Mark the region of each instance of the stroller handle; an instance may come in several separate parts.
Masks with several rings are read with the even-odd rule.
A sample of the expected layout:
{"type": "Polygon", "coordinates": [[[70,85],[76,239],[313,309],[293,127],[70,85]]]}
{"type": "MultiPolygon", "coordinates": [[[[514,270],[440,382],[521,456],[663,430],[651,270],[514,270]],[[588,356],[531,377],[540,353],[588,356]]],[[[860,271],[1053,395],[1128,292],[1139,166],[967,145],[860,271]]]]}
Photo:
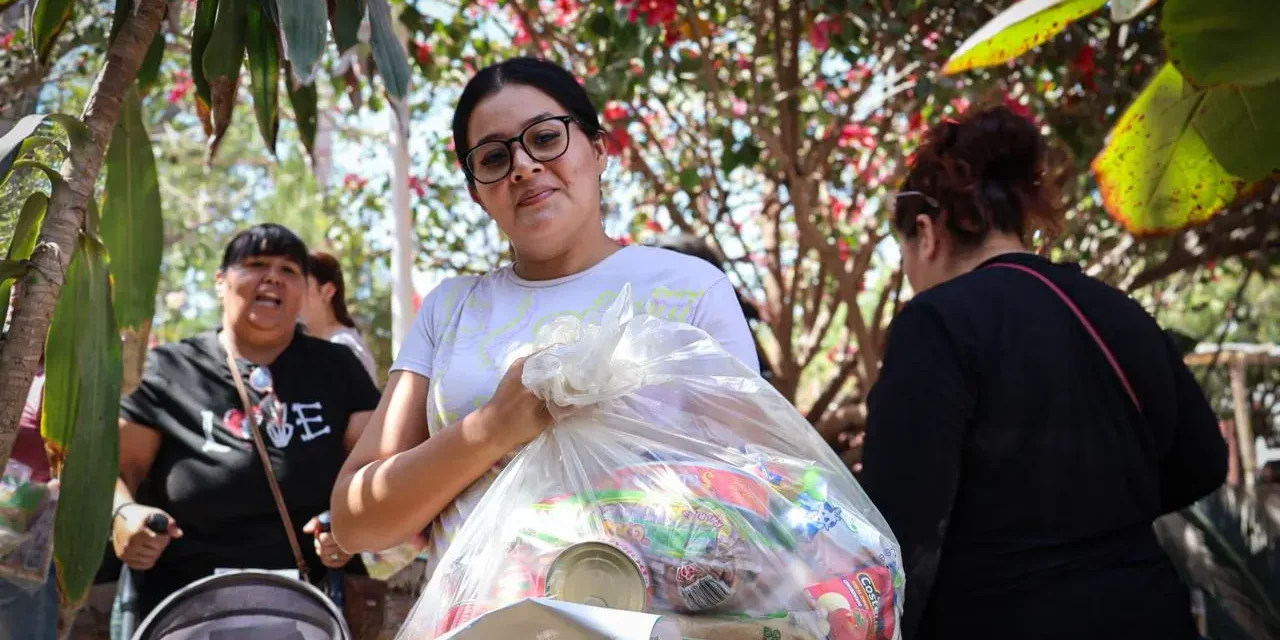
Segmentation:
{"type": "MultiPolygon", "coordinates": [[[[134,635],[138,625],[137,608],[137,592],[132,573],[127,565],[123,565],[118,583],[119,597],[115,607],[118,626],[118,640],[130,640],[134,635]]],[[[149,516],[144,524],[145,528],[157,535],[167,534],[171,521],[164,513],[154,513],[149,516]]]]}
{"type": "MultiPolygon", "coordinates": [[[[344,571],[339,568],[329,568],[327,572],[327,595],[340,610],[344,607],[345,599],[345,588],[344,571]]],[[[331,512],[325,511],[317,517],[320,532],[331,533],[332,525],[332,519],[331,512]]]]}

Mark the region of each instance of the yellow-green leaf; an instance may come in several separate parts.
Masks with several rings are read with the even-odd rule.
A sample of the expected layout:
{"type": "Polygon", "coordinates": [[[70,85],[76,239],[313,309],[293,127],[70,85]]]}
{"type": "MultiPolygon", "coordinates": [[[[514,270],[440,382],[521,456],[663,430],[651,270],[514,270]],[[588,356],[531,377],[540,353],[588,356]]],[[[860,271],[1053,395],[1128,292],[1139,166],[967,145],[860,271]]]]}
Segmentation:
{"type": "Polygon", "coordinates": [[[328,32],[328,12],[326,0],[276,0],[280,24],[280,32],[283,39],[285,57],[291,62],[293,71],[296,75],[295,80],[307,86],[312,83],[322,58],[328,32]]]}
{"type": "Polygon", "coordinates": [[[33,45],[40,63],[47,63],[52,52],[56,40],[72,17],[75,4],[75,0],[37,0],[31,18],[31,34],[33,45]]]}
{"type": "Polygon", "coordinates": [[[966,40],[947,62],[943,70],[943,74],[953,74],[1010,61],[1055,36],[1073,22],[1100,9],[1108,0],[1022,0],[995,17],[966,40]]]}
{"type": "Polygon", "coordinates": [[[1280,14],[1274,0],[1166,0],[1163,7],[1160,27],[1163,34],[1168,57],[1184,76],[1197,86],[1208,87],[1223,84],[1264,84],[1280,79],[1280,47],[1275,44],[1280,29],[1280,14]]]}
{"type": "Polygon", "coordinates": [[[126,97],[109,145],[105,162],[105,191],[101,213],[101,236],[110,252],[115,288],[114,298],[117,324],[123,328],[137,328],[153,317],[163,246],[162,206],[156,166],[150,139],[143,117],[143,108],[137,90],[133,88],[126,97]]]}
{"type": "MultiPolygon", "coordinates": [[[[28,197],[19,214],[5,258],[9,262],[26,261],[32,256],[47,208],[48,197],[38,191],[28,197]]],[[[0,277],[0,320],[7,317],[12,287],[12,283],[0,277]]]]}
{"type": "Polygon", "coordinates": [[[1230,202],[1243,184],[1227,172],[1218,162],[1193,124],[1193,119],[1205,100],[1205,92],[1189,86],[1173,66],[1166,64],[1126,111],[1110,134],[1106,147],[1092,162],[1107,211],[1136,236],[1171,232],[1207,219],[1230,202]]]}
{"type": "Polygon", "coordinates": [[[275,156],[279,121],[278,99],[280,67],[278,41],[275,28],[264,7],[255,8],[251,7],[248,11],[247,42],[251,89],[254,100],[255,113],[260,133],[270,153],[275,156]]]}
{"type": "Polygon", "coordinates": [[[1111,17],[1113,21],[1118,23],[1127,22],[1134,19],[1159,2],[1159,0],[1110,0],[1111,17]]]}
{"type": "Polygon", "coordinates": [[[369,0],[368,11],[370,26],[370,42],[375,65],[389,96],[398,100],[403,100],[407,97],[411,73],[406,50],[396,33],[391,14],[391,10],[387,0],[369,0]]]}
{"type": "Polygon", "coordinates": [[[122,366],[120,336],[114,320],[105,247],[82,235],[55,308],[46,347],[46,382],[43,432],[55,451],[51,458],[60,477],[60,497],[55,521],[54,556],[62,599],[69,603],[81,603],[89,591],[102,558],[103,542],[108,536],[114,481],[118,472],[118,413],[122,366]]]}

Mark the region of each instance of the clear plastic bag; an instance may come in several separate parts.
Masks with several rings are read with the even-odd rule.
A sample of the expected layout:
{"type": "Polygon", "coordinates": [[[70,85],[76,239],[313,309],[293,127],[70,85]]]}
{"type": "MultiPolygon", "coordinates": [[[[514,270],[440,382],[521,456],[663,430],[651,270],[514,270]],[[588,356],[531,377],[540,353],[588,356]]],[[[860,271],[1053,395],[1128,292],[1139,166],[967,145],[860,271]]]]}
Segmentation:
{"type": "Polygon", "coordinates": [[[54,520],[58,498],[57,484],[32,481],[30,468],[15,460],[9,460],[0,479],[0,577],[32,593],[44,585],[49,575],[49,566],[52,556],[54,520]]]}
{"type": "Polygon", "coordinates": [[[524,369],[523,383],[551,406],[557,425],[530,443],[505,468],[460,529],[398,637],[417,640],[444,636],[483,614],[527,598],[548,597],[599,605],[568,584],[569,562],[607,564],[606,590],[618,591],[628,578],[639,586],[622,598],[625,607],[679,617],[684,627],[703,617],[709,625],[760,621],[793,629],[793,636],[845,640],[889,640],[897,637],[904,579],[898,547],[886,523],[839,458],[787,400],[698,328],[646,315],[633,316],[629,288],[625,288],[596,327],[565,317],[544,328],[524,369]]]}

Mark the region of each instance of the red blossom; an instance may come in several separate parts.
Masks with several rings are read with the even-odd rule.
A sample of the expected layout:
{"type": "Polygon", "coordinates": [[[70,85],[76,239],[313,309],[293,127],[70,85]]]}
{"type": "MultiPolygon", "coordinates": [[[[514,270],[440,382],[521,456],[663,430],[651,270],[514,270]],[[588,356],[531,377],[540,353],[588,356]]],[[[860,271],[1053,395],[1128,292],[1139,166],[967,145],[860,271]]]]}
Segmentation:
{"type": "Polygon", "coordinates": [[[429,44],[419,41],[415,41],[414,44],[415,59],[422,65],[427,65],[431,63],[433,51],[432,48],[429,44]]]}
{"type": "Polygon", "coordinates": [[[732,101],[732,111],[735,116],[740,118],[746,116],[748,112],[748,105],[744,100],[735,97],[732,101]]]}
{"type": "Polygon", "coordinates": [[[864,148],[874,148],[876,141],[874,132],[868,127],[856,124],[846,124],[842,128],[837,141],[840,147],[848,148],[857,145],[864,148]]]}
{"type": "Polygon", "coordinates": [[[428,186],[428,182],[425,178],[421,178],[417,176],[410,176],[408,180],[408,187],[416,194],[419,199],[425,198],[426,196],[428,186]]]}
{"type": "Polygon", "coordinates": [[[184,70],[180,70],[175,75],[175,81],[174,85],[167,94],[167,101],[171,104],[176,104],[182,101],[190,92],[195,87],[188,71],[184,70]]]}
{"type": "Polygon", "coordinates": [[[630,146],[631,138],[626,129],[620,127],[609,131],[605,137],[606,150],[609,156],[619,156],[630,146]]]}
{"type": "Polygon", "coordinates": [[[349,173],[344,176],[343,183],[344,187],[352,191],[358,191],[364,188],[367,184],[368,180],[354,173],[349,173]]]}
{"type": "Polygon", "coordinates": [[[1011,96],[1006,95],[1003,100],[1003,104],[1014,113],[1022,117],[1031,120],[1031,113],[1029,108],[1024,104],[1011,96]]]}
{"type": "Polygon", "coordinates": [[[837,34],[841,32],[841,25],[825,17],[815,20],[808,34],[808,40],[812,46],[820,51],[824,51],[830,48],[830,36],[837,34]]]}
{"type": "Polygon", "coordinates": [[[608,123],[613,123],[625,121],[628,115],[625,105],[618,101],[611,101],[606,104],[603,114],[604,120],[608,123]]]}
{"type": "Polygon", "coordinates": [[[664,233],[665,229],[662,225],[653,219],[648,219],[645,224],[645,228],[650,231],[656,233],[664,233]]]}
{"type": "Polygon", "coordinates": [[[1074,69],[1080,74],[1082,83],[1089,91],[1095,91],[1097,87],[1095,79],[1096,73],[1096,50],[1091,46],[1086,44],[1078,52],[1071,64],[1074,69]]]}
{"type": "Polygon", "coordinates": [[[844,218],[848,211],[848,205],[844,200],[837,196],[832,196],[830,203],[830,207],[833,220],[840,220],[844,218]]]}
{"type": "Polygon", "coordinates": [[[10,32],[0,35],[0,50],[9,50],[15,37],[15,33],[10,32]]]}
{"type": "Polygon", "coordinates": [[[847,262],[851,257],[851,248],[846,240],[842,237],[839,237],[836,242],[839,254],[839,257],[842,262],[847,262]]]}
{"type": "Polygon", "coordinates": [[[412,308],[415,313],[419,311],[423,302],[423,299],[421,295],[415,291],[412,296],[411,301],[412,308]]]}
{"type": "Polygon", "coordinates": [[[632,235],[630,233],[626,233],[615,240],[620,245],[625,247],[633,244],[634,242],[632,235]]]}
{"type": "Polygon", "coordinates": [[[678,4],[677,0],[634,0],[634,2],[623,1],[622,5],[633,4],[627,18],[631,22],[635,22],[644,16],[646,23],[650,26],[664,25],[672,23],[676,18],[678,4]]]}

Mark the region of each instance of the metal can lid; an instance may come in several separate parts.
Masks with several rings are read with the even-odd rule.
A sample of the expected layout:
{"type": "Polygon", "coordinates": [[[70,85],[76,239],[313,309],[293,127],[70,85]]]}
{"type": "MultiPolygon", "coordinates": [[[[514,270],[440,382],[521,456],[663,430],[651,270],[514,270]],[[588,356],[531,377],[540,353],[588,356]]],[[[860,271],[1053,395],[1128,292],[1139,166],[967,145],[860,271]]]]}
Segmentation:
{"type": "Polygon", "coordinates": [[[585,542],[569,546],[558,555],[549,568],[547,580],[547,592],[550,597],[561,601],[615,609],[641,612],[647,610],[648,586],[644,571],[627,552],[611,544],[600,542],[585,542]]]}

